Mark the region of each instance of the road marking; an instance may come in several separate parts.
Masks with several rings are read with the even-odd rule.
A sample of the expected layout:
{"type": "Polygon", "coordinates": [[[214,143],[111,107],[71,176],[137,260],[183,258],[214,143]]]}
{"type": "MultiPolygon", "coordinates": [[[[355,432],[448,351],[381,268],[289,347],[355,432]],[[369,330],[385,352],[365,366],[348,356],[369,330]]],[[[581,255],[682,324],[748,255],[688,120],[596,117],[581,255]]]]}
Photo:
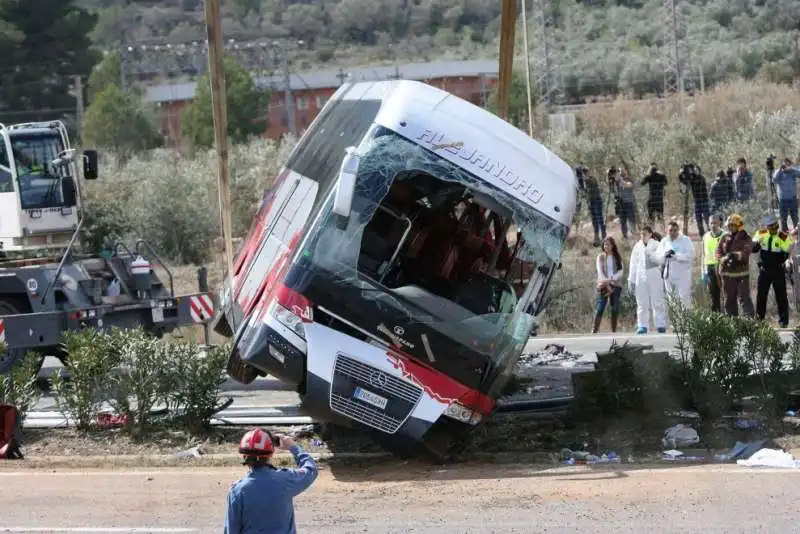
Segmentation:
{"type": "Polygon", "coordinates": [[[81,533],[140,533],[163,534],[198,532],[199,529],[193,528],[143,527],[76,527],[72,528],[64,527],[4,527],[0,526],[0,532],[31,533],[37,532],[56,533],[70,533],[74,532],[81,533]]]}

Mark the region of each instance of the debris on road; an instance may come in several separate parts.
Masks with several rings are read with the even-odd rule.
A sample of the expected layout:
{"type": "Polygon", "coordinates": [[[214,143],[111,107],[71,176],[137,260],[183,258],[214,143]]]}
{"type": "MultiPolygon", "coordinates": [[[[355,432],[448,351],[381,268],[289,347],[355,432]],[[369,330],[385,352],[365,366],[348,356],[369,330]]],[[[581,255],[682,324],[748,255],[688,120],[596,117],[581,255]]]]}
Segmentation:
{"type": "Polygon", "coordinates": [[[564,345],[556,344],[548,344],[540,351],[529,353],[523,353],[520,357],[517,363],[517,370],[538,366],[549,366],[574,367],[582,360],[586,359],[585,355],[567,351],[564,345]]]}
{"type": "Polygon", "coordinates": [[[690,426],[682,423],[679,423],[669,428],[665,431],[662,443],[665,448],[668,447],[675,449],[688,447],[699,443],[700,437],[697,431],[690,426]]]}
{"type": "Polygon", "coordinates": [[[727,452],[715,455],[714,459],[718,461],[747,460],[751,458],[757,451],[764,449],[782,449],[775,441],[768,439],[764,439],[751,442],[743,442],[737,441],[733,447],[727,452]]]}
{"type": "Polygon", "coordinates": [[[189,449],[176,453],[176,456],[181,457],[185,457],[198,458],[204,455],[204,452],[200,445],[198,445],[189,449]]]}
{"type": "Polygon", "coordinates": [[[753,454],[749,459],[743,459],[737,460],[737,465],[748,467],[790,468],[795,469],[800,468],[800,461],[796,460],[791,454],[782,450],[766,448],[764,448],[753,454]]]}

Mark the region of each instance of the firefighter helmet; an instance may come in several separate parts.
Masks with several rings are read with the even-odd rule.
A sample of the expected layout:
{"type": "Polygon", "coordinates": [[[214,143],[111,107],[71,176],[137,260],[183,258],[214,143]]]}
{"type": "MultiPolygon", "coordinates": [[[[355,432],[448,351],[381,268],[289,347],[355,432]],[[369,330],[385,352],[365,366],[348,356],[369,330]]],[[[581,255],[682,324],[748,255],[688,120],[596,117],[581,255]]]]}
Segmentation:
{"type": "Polygon", "coordinates": [[[726,225],[733,225],[736,230],[741,230],[744,226],[744,221],[741,215],[733,213],[728,217],[726,225]]]}
{"type": "Polygon", "coordinates": [[[268,458],[273,454],[274,450],[273,436],[266,430],[260,428],[256,428],[247,432],[241,439],[239,447],[239,453],[247,458],[268,458]]]}

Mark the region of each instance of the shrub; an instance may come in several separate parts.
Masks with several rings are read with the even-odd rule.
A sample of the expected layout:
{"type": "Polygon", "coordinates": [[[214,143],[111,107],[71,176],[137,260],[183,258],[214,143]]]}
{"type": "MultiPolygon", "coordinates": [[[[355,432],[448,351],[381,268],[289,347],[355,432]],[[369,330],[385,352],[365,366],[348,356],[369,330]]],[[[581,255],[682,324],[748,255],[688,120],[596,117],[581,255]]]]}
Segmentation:
{"type": "Polygon", "coordinates": [[[126,418],[126,428],[136,434],[140,433],[150,424],[151,412],[158,401],[163,399],[167,393],[167,383],[170,366],[170,353],[166,348],[164,343],[138,328],[126,331],[115,330],[112,336],[111,343],[119,357],[118,363],[122,368],[119,372],[108,375],[113,396],[110,402],[119,414],[126,418]]]}
{"type": "Polygon", "coordinates": [[[118,349],[120,342],[119,338],[96,329],[90,328],[85,330],[64,332],[62,347],[67,355],[65,367],[70,376],[70,380],[65,380],[58,372],[52,376],[52,383],[59,409],[72,418],[76,427],[81,430],[88,430],[98,414],[103,403],[109,396],[110,374],[113,368],[117,366],[120,360],[118,349]]]}
{"type": "Polygon", "coordinates": [[[226,377],[225,371],[231,348],[229,344],[204,350],[192,343],[176,343],[165,345],[165,350],[171,362],[168,381],[165,385],[168,392],[166,401],[169,408],[190,431],[198,433],[208,430],[211,418],[219,410],[221,389],[226,377]]]}
{"type": "MultiPolygon", "coordinates": [[[[135,156],[122,165],[114,154],[105,157],[102,167],[106,170],[102,180],[89,184],[84,189],[88,215],[82,243],[90,252],[97,252],[105,236],[128,240],[140,237],[149,240],[161,257],[179,263],[200,263],[207,260],[211,251],[209,244],[220,235],[216,159],[214,151],[199,152],[195,157],[183,156],[174,150],[159,149],[135,156]]],[[[293,145],[291,140],[280,144],[264,140],[255,140],[247,144],[234,146],[230,153],[229,168],[234,236],[242,236],[246,233],[263,196],[264,190],[270,186],[293,145]]]]}
{"type": "Polygon", "coordinates": [[[787,373],[792,367],[783,360],[790,351],[789,345],[783,342],[775,329],[762,321],[747,317],[735,317],[696,308],[688,310],[676,298],[668,297],[668,308],[670,319],[675,329],[678,349],[681,356],[683,378],[689,404],[698,411],[705,422],[717,420],[748,394],[754,394],[763,413],[769,417],[779,416],[786,408],[791,378],[787,373]]]}
{"type": "MultiPolygon", "coordinates": [[[[0,375],[0,404],[11,404],[16,406],[23,420],[29,410],[34,407],[39,400],[41,394],[37,382],[37,375],[41,362],[42,356],[34,352],[27,352],[21,362],[16,363],[9,373],[0,375]]],[[[0,341],[0,356],[6,351],[5,345],[0,341]]]]}

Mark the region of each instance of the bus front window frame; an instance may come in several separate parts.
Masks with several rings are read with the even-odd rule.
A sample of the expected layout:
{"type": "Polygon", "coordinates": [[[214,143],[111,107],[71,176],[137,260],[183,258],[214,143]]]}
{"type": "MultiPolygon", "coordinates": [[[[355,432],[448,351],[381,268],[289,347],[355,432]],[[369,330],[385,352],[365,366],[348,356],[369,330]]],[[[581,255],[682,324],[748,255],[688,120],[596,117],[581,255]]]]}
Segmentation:
{"type": "MultiPolygon", "coordinates": [[[[474,344],[478,338],[482,348],[476,350],[484,354],[490,362],[487,371],[490,376],[513,364],[508,358],[517,358],[537,319],[528,312],[532,303],[541,296],[533,287],[541,287],[543,277],[547,278],[559,260],[568,229],[534,208],[488,184],[463,169],[397,133],[381,126],[375,125],[358,148],[361,157],[352,212],[345,230],[338,226],[331,211],[332,201],[323,206],[319,222],[310,232],[302,257],[338,287],[348,287],[360,293],[360,300],[374,302],[379,308],[387,306],[405,317],[410,324],[424,325],[464,345],[474,344]],[[382,277],[366,276],[359,267],[365,230],[386,198],[392,185],[401,179],[404,174],[432,177],[442,189],[435,193],[446,191],[442,184],[450,184],[452,190],[462,189],[470,191],[483,202],[493,202],[496,209],[511,213],[513,221],[520,230],[523,242],[516,254],[518,259],[532,264],[531,277],[509,313],[471,313],[458,319],[435,312],[444,308],[458,311],[458,305],[434,294],[419,296],[425,291],[416,291],[414,300],[401,291],[414,286],[392,288],[382,282],[382,277]],[[495,347],[497,339],[505,339],[501,347],[495,347]],[[421,304],[435,301],[438,308],[421,304]]],[[[406,245],[404,237],[398,248],[406,245]]]]}

